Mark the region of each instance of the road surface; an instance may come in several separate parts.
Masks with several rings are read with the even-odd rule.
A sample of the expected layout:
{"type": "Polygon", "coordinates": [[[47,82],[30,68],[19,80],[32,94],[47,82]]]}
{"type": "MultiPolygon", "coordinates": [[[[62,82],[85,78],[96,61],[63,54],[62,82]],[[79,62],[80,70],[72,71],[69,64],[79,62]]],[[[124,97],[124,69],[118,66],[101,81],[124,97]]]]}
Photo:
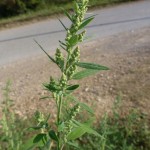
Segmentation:
{"type": "MultiPolygon", "coordinates": [[[[0,66],[5,65],[18,60],[28,57],[35,56],[43,52],[40,49],[34,41],[35,38],[38,42],[42,45],[46,51],[51,51],[55,50],[55,48],[59,46],[58,40],[63,40],[65,36],[65,32],[63,28],[57,19],[48,19],[50,20],[43,21],[36,23],[22,26],[6,30],[0,31],[0,66]]],[[[122,32],[130,31],[134,31],[136,29],[150,26],[150,0],[140,0],[142,1],[133,2],[120,5],[106,8],[89,12],[88,11],[87,17],[90,13],[97,14],[97,15],[93,22],[87,27],[88,29],[87,35],[90,36],[90,41],[96,38],[100,38],[115,34],[122,32]]],[[[67,27],[71,24],[65,17],[61,19],[67,27]]]]}

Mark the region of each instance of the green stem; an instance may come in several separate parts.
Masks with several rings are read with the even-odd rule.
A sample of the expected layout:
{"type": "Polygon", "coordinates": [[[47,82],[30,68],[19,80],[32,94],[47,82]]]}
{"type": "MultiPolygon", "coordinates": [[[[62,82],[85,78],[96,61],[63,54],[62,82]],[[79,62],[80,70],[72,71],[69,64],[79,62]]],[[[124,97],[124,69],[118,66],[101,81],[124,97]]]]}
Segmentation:
{"type": "MultiPolygon", "coordinates": [[[[57,129],[58,127],[61,119],[61,115],[62,103],[62,97],[63,99],[62,95],[59,95],[58,98],[58,108],[57,121],[57,129]]],[[[58,141],[57,146],[57,150],[61,150],[60,139],[60,134],[57,130],[58,141]]]]}

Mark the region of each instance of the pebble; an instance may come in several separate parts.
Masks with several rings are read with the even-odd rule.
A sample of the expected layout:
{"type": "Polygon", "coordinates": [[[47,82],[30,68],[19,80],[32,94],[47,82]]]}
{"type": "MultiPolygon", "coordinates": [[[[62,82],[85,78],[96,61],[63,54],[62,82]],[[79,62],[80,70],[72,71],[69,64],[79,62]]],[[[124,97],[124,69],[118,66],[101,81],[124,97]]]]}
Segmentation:
{"type": "Polygon", "coordinates": [[[85,92],[88,92],[89,90],[89,88],[85,88],[85,92]]]}
{"type": "Polygon", "coordinates": [[[99,96],[97,99],[98,102],[101,102],[102,100],[99,96]]]}

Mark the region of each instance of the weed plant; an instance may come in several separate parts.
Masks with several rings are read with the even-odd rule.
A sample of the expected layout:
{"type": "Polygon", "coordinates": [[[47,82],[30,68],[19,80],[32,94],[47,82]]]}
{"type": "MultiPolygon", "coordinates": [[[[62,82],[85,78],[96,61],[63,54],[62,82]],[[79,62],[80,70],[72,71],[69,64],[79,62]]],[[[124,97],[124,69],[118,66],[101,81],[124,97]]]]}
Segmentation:
{"type": "Polygon", "coordinates": [[[87,134],[82,138],[78,140],[81,149],[85,150],[149,150],[150,148],[150,127],[148,124],[148,120],[147,116],[134,109],[130,111],[127,115],[123,116],[121,114],[121,101],[117,98],[115,102],[114,101],[113,114],[111,115],[105,114],[101,120],[100,121],[98,126],[97,127],[97,132],[102,136],[100,137],[96,137],[87,135],[87,134]]]}
{"type": "Polygon", "coordinates": [[[71,80],[78,80],[98,72],[101,70],[108,70],[107,67],[92,63],[80,62],[80,49],[78,44],[83,41],[86,32],[84,28],[94,19],[94,15],[86,18],[84,16],[87,10],[88,0],[75,0],[74,6],[74,10],[73,14],[70,14],[66,11],[64,11],[66,15],[72,24],[69,28],[65,26],[61,20],[59,20],[62,25],[66,31],[66,37],[64,42],[60,41],[60,47],[62,48],[57,48],[55,55],[55,58],[53,58],[36,42],[46,54],[51,61],[56,64],[59,69],[60,69],[61,73],[59,78],[50,77],[50,81],[44,84],[45,89],[51,93],[51,95],[55,102],[57,111],[57,115],[54,126],[49,124],[50,113],[45,116],[40,112],[36,112],[35,116],[37,120],[37,126],[30,128],[34,130],[39,130],[39,133],[34,136],[32,140],[33,144],[28,148],[32,149],[37,148],[42,149],[46,149],[50,150],[54,144],[58,150],[62,150],[66,145],[70,145],[74,147],[78,147],[74,141],[86,133],[93,134],[96,136],[101,136],[97,132],[90,127],[92,123],[90,119],[85,122],[81,123],[77,118],[78,115],[82,114],[82,111],[85,110],[93,115],[93,111],[86,104],[82,103],[72,96],[72,92],[79,88],[79,84],[72,84],[71,80]],[[65,56],[62,52],[63,49],[65,52],[65,56]]]}
{"type": "Polygon", "coordinates": [[[0,150],[21,150],[22,143],[23,131],[24,130],[20,129],[20,124],[16,122],[19,121],[15,115],[13,110],[12,109],[13,104],[13,100],[11,100],[9,95],[10,93],[10,85],[11,85],[10,81],[8,81],[5,88],[3,89],[4,91],[4,99],[2,109],[3,114],[2,115],[2,119],[0,121],[1,128],[0,131],[1,136],[0,137],[0,150]]]}
{"type": "Polygon", "coordinates": [[[50,150],[54,149],[61,150],[65,149],[96,150],[146,150],[150,149],[149,140],[150,135],[148,126],[143,121],[143,116],[133,112],[128,115],[124,118],[121,117],[117,110],[120,108],[115,103],[115,108],[113,114],[111,118],[106,114],[100,123],[100,127],[96,130],[92,129],[93,117],[94,113],[92,109],[84,103],[80,102],[78,99],[73,96],[73,92],[78,88],[79,88],[79,84],[75,84],[75,80],[79,80],[86,77],[97,73],[102,70],[108,70],[107,67],[96,64],[84,62],[80,62],[80,52],[79,43],[83,41],[86,33],[85,28],[94,18],[94,15],[86,18],[84,16],[87,10],[88,0],[75,0],[73,13],[71,14],[64,10],[65,14],[71,22],[71,27],[66,27],[60,19],[60,22],[66,31],[66,37],[64,42],[60,40],[60,48],[57,48],[55,54],[54,58],[49,55],[42,47],[38,42],[36,42],[45,53],[52,62],[59,68],[61,73],[59,77],[51,77],[49,82],[43,84],[45,88],[51,95],[51,97],[48,96],[44,97],[54,101],[56,105],[57,112],[56,117],[54,124],[50,124],[49,121],[51,116],[49,113],[45,115],[41,112],[38,111],[35,113],[36,125],[29,128],[29,130],[33,130],[35,134],[28,140],[26,140],[24,145],[22,138],[23,133],[23,129],[19,127],[16,122],[16,118],[13,111],[10,111],[11,105],[11,101],[8,94],[10,92],[9,81],[5,89],[5,103],[3,111],[3,116],[1,122],[1,133],[2,135],[0,139],[1,143],[1,149],[14,150],[32,150],[36,149],[43,150],[50,150]],[[79,120],[80,116],[82,115],[83,111],[87,111],[87,120],[79,120]]]}

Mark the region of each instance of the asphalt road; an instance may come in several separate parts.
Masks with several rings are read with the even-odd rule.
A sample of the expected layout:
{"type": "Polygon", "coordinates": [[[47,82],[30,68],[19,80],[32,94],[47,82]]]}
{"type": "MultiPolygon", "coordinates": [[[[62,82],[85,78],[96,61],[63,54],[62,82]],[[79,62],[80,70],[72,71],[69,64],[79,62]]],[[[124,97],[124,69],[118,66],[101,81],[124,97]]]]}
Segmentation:
{"type": "MultiPolygon", "coordinates": [[[[51,51],[55,50],[55,48],[59,46],[58,40],[63,40],[65,36],[65,32],[63,28],[59,22],[57,18],[56,19],[52,19],[18,27],[11,29],[0,31],[0,66],[7,64],[17,60],[23,59],[26,57],[36,56],[38,54],[43,53],[34,41],[35,38],[43,47],[47,51],[51,51]]],[[[142,1],[133,2],[116,6],[111,7],[93,11],[87,13],[98,14],[94,20],[87,28],[87,35],[91,38],[88,40],[92,40],[96,38],[101,38],[106,37],[110,35],[117,34],[121,32],[132,31],[139,28],[150,27],[150,0],[140,0],[142,1]]],[[[65,17],[61,19],[67,27],[70,23],[65,17]]],[[[91,14],[87,14],[88,17],[91,14]]]]}

